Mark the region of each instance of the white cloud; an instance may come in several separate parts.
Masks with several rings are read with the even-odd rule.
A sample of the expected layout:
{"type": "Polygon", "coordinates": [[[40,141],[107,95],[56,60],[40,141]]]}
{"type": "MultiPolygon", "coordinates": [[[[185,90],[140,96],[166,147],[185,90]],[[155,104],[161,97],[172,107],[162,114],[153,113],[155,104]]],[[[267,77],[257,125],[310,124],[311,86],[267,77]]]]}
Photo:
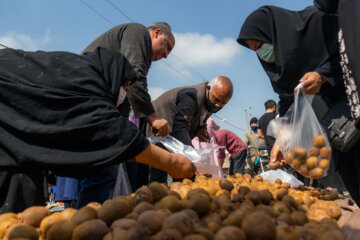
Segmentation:
{"type": "MultiPolygon", "coordinates": [[[[22,33],[12,32],[7,33],[6,35],[0,36],[0,43],[8,47],[18,49],[22,49],[30,51],[41,49],[45,48],[45,45],[51,42],[50,32],[51,31],[47,30],[44,36],[38,38],[23,34],[22,33]]],[[[0,48],[2,48],[1,45],[0,48]]]]}
{"type": "Polygon", "coordinates": [[[152,101],[156,99],[162,94],[167,91],[168,90],[166,90],[162,88],[158,88],[148,87],[148,90],[151,97],[152,101]]]}
{"type": "Polygon", "coordinates": [[[226,64],[230,63],[233,58],[241,52],[241,48],[237,43],[235,39],[230,38],[216,39],[216,37],[210,34],[201,35],[195,32],[196,33],[174,33],[176,41],[176,43],[172,53],[168,56],[170,61],[178,61],[177,57],[184,61],[187,65],[194,66],[201,66],[213,64],[226,64]],[[175,56],[171,56],[174,54],[175,56]]]}

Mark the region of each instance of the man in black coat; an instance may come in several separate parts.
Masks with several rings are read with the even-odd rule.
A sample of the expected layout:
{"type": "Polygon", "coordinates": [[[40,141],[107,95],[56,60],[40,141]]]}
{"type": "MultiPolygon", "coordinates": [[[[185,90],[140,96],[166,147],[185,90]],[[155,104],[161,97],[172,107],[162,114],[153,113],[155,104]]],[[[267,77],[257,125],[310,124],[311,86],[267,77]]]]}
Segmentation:
{"type": "MultiPolygon", "coordinates": [[[[124,55],[133,67],[137,77],[137,81],[129,87],[125,101],[119,107],[125,116],[129,113],[129,103],[131,105],[136,117],[142,119],[142,123],[144,120],[154,128],[156,132],[156,136],[165,136],[169,134],[170,130],[168,122],[164,119],[158,119],[152,105],[150,96],[147,87],[147,74],[152,61],[156,61],[167,57],[175,45],[175,39],[171,31],[171,27],[166,22],[156,22],[146,27],[137,23],[132,23],[119,25],[111,29],[104,33],[87,46],[83,51],[83,53],[92,51],[98,47],[102,47],[118,51],[124,55]]],[[[80,180],[79,190],[80,190],[77,208],[81,207],[92,201],[102,202],[108,199],[116,181],[117,171],[117,166],[112,166],[101,171],[94,172],[93,176],[80,180]]]]}

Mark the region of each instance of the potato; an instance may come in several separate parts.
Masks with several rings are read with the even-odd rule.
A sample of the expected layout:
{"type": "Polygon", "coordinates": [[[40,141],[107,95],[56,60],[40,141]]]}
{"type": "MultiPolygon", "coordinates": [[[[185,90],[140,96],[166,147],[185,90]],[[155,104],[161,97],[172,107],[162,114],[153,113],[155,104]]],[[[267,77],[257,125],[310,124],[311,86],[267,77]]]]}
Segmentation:
{"type": "Polygon", "coordinates": [[[313,156],[311,157],[309,157],[306,161],[306,165],[309,170],[316,168],[318,165],[318,158],[313,156]]]}
{"type": "Polygon", "coordinates": [[[73,240],[83,240],[98,239],[102,239],[110,230],[107,226],[105,222],[99,219],[94,219],[85,222],[79,225],[74,229],[72,237],[73,240]]]}
{"type": "Polygon", "coordinates": [[[86,221],[97,218],[97,213],[95,209],[91,207],[87,206],[84,206],[75,213],[71,219],[74,223],[78,225],[86,221]]]}
{"type": "Polygon", "coordinates": [[[330,162],[328,159],[322,159],[319,164],[319,167],[324,170],[327,170],[329,168],[330,162]]]}
{"type": "Polygon", "coordinates": [[[244,230],[247,239],[262,239],[275,240],[276,238],[276,229],[275,222],[272,218],[265,214],[260,212],[254,212],[249,214],[243,219],[241,228],[244,230]]]}
{"type": "Polygon", "coordinates": [[[302,164],[299,170],[300,174],[306,177],[307,177],[309,173],[308,168],[304,163],[303,166],[302,164]]]}
{"type": "Polygon", "coordinates": [[[14,224],[17,224],[21,222],[17,219],[9,216],[10,217],[6,218],[4,216],[4,219],[0,221],[0,239],[2,239],[3,235],[4,237],[6,231],[8,227],[14,224]]]}
{"type": "Polygon", "coordinates": [[[313,140],[313,145],[316,147],[321,148],[325,146],[325,140],[324,136],[320,135],[318,135],[314,137],[313,140]]]}
{"type": "Polygon", "coordinates": [[[322,147],[320,150],[320,157],[323,159],[329,159],[330,161],[331,157],[331,148],[327,147],[322,147]]]}
{"type": "Polygon", "coordinates": [[[319,179],[323,177],[324,176],[323,169],[321,168],[316,168],[312,169],[309,173],[309,176],[313,179],[319,179]]]}
{"type": "Polygon", "coordinates": [[[71,220],[74,215],[76,214],[77,210],[72,208],[66,208],[66,209],[61,212],[61,213],[65,220],[71,220]]]}
{"type": "Polygon", "coordinates": [[[301,166],[303,163],[303,161],[297,158],[293,159],[293,160],[291,165],[294,170],[299,170],[301,166]]]}
{"type": "Polygon", "coordinates": [[[177,197],[170,195],[168,195],[160,200],[159,204],[160,208],[163,208],[168,209],[172,212],[176,212],[181,210],[182,208],[182,207],[181,203],[177,197]]]}
{"type": "Polygon", "coordinates": [[[334,219],[338,219],[341,216],[342,212],[341,214],[341,209],[336,205],[329,205],[326,209],[326,211],[329,216],[334,219]]]}
{"type": "Polygon", "coordinates": [[[160,200],[164,197],[168,195],[169,189],[167,187],[160,183],[156,182],[153,182],[148,185],[150,186],[148,186],[152,193],[153,198],[153,202],[156,202],[160,200]]]}
{"type": "Polygon", "coordinates": [[[64,221],[64,217],[61,213],[57,212],[58,213],[54,213],[46,217],[41,221],[40,226],[40,230],[41,236],[44,240],[45,239],[47,232],[50,228],[53,225],[58,223],[62,221],[64,221]]]}
{"type": "Polygon", "coordinates": [[[281,167],[280,162],[279,161],[273,162],[271,161],[267,164],[269,164],[271,170],[275,170],[281,167]]]}
{"type": "Polygon", "coordinates": [[[11,218],[18,219],[18,218],[17,214],[10,212],[8,213],[6,213],[0,214],[0,221],[4,220],[8,218],[11,218]]]}
{"type": "Polygon", "coordinates": [[[307,150],[305,148],[298,146],[294,146],[292,150],[294,158],[301,159],[306,159],[307,155],[307,150]]]}
{"type": "Polygon", "coordinates": [[[36,240],[39,238],[39,234],[34,227],[31,226],[26,224],[18,223],[10,226],[7,230],[3,239],[5,240],[16,239],[21,239],[36,240]]]}
{"type": "Polygon", "coordinates": [[[50,215],[50,211],[46,207],[38,206],[34,206],[26,209],[22,214],[22,223],[30,225],[36,228],[37,227],[39,227],[41,222],[43,218],[50,215]]]}
{"type": "Polygon", "coordinates": [[[135,192],[134,201],[135,205],[139,204],[140,202],[145,201],[151,203],[153,203],[153,196],[151,191],[148,186],[144,186],[140,188],[135,192]]]}
{"type": "Polygon", "coordinates": [[[125,229],[123,230],[128,230],[134,227],[135,227],[136,223],[137,222],[133,219],[125,218],[121,218],[115,221],[111,224],[111,229],[118,228],[125,229]]]}
{"type": "Polygon", "coordinates": [[[87,206],[93,208],[97,213],[98,211],[102,206],[100,203],[96,202],[91,202],[86,205],[87,206]]]}
{"type": "Polygon", "coordinates": [[[227,226],[222,228],[215,234],[214,240],[245,240],[246,238],[245,234],[243,230],[237,227],[231,226],[227,226]]]}
{"type": "Polygon", "coordinates": [[[190,234],[194,231],[194,227],[195,223],[193,219],[187,214],[183,211],[179,211],[181,212],[177,212],[168,217],[164,222],[162,228],[163,230],[168,229],[176,229],[184,236],[190,234]]]}
{"type": "Polygon", "coordinates": [[[47,240],[71,240],[73,232],[77,225],[72,221],[71,220],[67,220],[58,223],[51,226],[47,232],[46,237],[47,240]]]}
{"type": "Polygon", "coordinates": [[[320,149],[316,147],[311,147],[308,151],[308,157],[315,156],[315,157],[319,156],[320,152],[320,149]]]}
{"type": "Polygon", "coordinates": [[[230,192],[234,187],[233,183],[230,181],[226,179],[221,179],[219,183],[221,189],[224,189],[229,191],[230,192]]]}
{"type": "Polygon", "coordinates": [[[153,211],[149,210],[151,211],[147,211],[139,215],[138,219],[136,223],[136,227],[142,229],[148,230],[151,234],[151,235],[155,234],[161,230],[164,220],[165,222],[166,217],[162,214],[158,212],[151,210],[153,211]]]}
{"type": "Polygon", "coordinates": [[[107,204],[102,206],[100,210],[98,212],[98,218],[102,220],[107,223],[108,226],[111,226],[112,222],[120,218],[126,217],[125,216],[129,213],[130,213],[132,209],[130,205],[126,200],[122,199],[114,199],[116,200],[111,200],[111,202],[107,204]]]}

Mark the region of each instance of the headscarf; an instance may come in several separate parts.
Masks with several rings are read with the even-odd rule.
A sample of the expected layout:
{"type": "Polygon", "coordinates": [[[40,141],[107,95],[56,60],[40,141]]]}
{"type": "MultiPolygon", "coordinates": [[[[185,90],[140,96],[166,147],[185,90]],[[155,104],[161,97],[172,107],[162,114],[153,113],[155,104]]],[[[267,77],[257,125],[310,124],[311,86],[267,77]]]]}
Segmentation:
{"type": "Polygon", "coordinates": [[[59,175],[78,176],[83,168],[111,165],[134,157],[145,149],[149,143],[137,128],[132,127],[127,118],[122,116],[116,107],[120,86],[136,79],[136,75],[131,65],[121,53],[109,49],[99,48],[94,51],[82,56],[66,52],[25,52],[20,50],[6,49],[0,50],[0,110],[0,167],[33,167],[37,165],[48,167],[59,175]]]}
{"type": "Polygon", "coordinates": [[[338,56],[338,46],[336,38],[337,32],[337,17],[327,15],[319,11],[314,7],[308,7],[300,11],[293,11],[273,6],[263,6],[256,10],[248,16],[243,25],[237,40],[239,44],[249,48],[244,40],[258,40],[264,42],[273,44],[274,48],[275,60],[274,64],[265,62],[260,59],[261,64],[269,77],[274,90],[282,98],[292,99],[294,89],[303,75],[307,72],[313,71],[333,57],[338,56]]]}

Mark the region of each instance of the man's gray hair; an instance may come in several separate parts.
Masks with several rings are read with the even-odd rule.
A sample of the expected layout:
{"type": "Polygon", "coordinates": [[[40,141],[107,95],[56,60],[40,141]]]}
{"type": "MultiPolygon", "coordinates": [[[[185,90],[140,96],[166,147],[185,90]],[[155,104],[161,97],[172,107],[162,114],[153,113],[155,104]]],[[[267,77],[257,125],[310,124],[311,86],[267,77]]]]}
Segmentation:
{"type": "Polygon", "coordinates": [[[216,77],[212,79],[208,84],[209,88],[210,86],[210,92],[214,86],[220,86],[221,82],[219,78],[220,77],[216,77]]]}
{"type": "Polygon", "coordinates": [[[164,33],[162,34],[166,36],[169,35],[171,32],[171,28],[169,24],[165,22],[155,22],[151,24],[147,27],[149,29],[147,30],[152,30],[159,29],[164,33]]]}

